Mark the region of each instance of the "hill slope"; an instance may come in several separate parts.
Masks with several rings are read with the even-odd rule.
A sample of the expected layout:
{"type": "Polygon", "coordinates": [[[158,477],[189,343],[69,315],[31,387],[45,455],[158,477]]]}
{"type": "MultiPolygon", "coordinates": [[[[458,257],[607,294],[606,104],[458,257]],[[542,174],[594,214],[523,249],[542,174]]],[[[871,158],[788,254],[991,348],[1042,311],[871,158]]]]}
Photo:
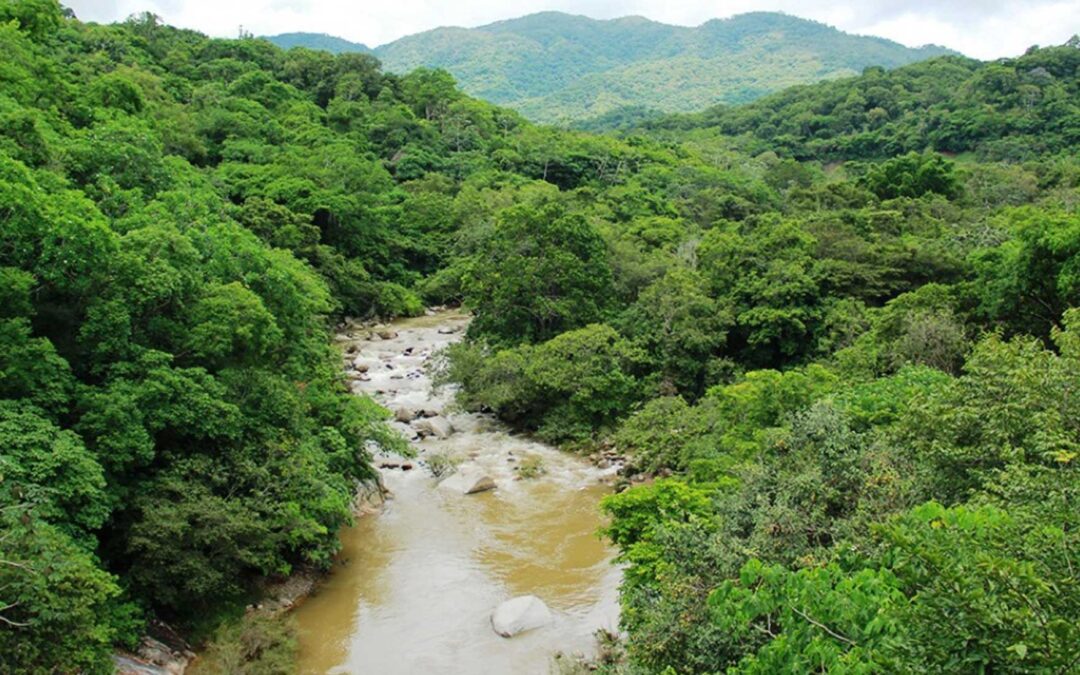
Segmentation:
{"type": "MultiPolygon", "coordinates": [[[[666,112],[692,111],[720,103],[744,103],[792,85],[856,74],[872,64],[891,68],[948,52],[939,46],[914,49],[881,38],[850,35],[823,24],[777,13],[753,13],[707,22],[695,28],[666,25],[640,17],[600,20],[554,12],[545,12],[475,28],[439,28],[400,39],[373,50],[391,72],[407,72],[422,65],[450,70],[469,94],[517,109],[534,120],[553,122],[591,118],[632,104],[666,112]]],[[[317,48],[318,42],[295,42],[269,38],[283,47],[297,44],[317,48]]]]}
{"type": "Polygon", "coordinates": [[[928,149],[952,154],[974,152],[985,160],[1019,162],[1075,147],[1080,141],[1080,85],[1077,75],[1080,64],[1080,41],[1075,38],[1066,45],[1035,50],[1018,58],[984,63],[960,57],[942,57],[888,71],[870,69],[858,77],[791,88],[743,106],[718,106],[694,114],[674,114],[644,120],[638,127],[675,142],[721,138],[729,139],[750,155],[771,150],[803,160],[874,159],[928,149]]]}

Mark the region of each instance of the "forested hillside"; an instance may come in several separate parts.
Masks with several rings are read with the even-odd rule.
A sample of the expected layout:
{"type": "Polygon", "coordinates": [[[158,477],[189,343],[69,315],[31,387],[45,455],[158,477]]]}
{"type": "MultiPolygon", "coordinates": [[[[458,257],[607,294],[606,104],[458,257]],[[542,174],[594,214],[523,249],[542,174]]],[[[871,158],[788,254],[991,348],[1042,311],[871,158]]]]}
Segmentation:
{"type": "Polygon", "coordinates": [[[462,301],[474,314],[467,341],[448,353],[440,376],[461,385],[461,405],[492,412],[518,429],[584,453],[614,446],[630,457],[625,490],[604,502],[626,571],[622,597],[626,656],[601,667],[632,672],[1073,672],[1080,661],[1079,428],[1080,174],[1076,128],[1080,50],[1072,43],[989,65],[954,59],[790,91],[748,108],[720,110],[617,138],[532,126],[516,113],[467,97],[442,70],[387,75],[371,55],[280,49],[261,39],[213,40],[142,15],[111,27],[80,23],[51,0],[0,0],[0,569],[0,672],[110,673],[109,654],[159,617],[198,637],[255,597],[260,580],[330,563],[358,481],[371,477],[370,455],[401,442],[382,425],[386,412],[346,388],[329,331],[340,316],[416,315],[428,304],[462,301]],[[937,136],[939,118],[963,131],[937,136]]]}
{"type": "MultiPolygon", "coordinates": [[[[1074,269],[1080,260],[1080,137],[1077,133],[1080,50],[1075,42],[988,65],[951,58],[785,92],[749,106],[666,120],[652,130],[678,158],[675,167],[646,166],[611,188],[565,191],[560,208],[537,202],[507,209],[491,231],[442,274],[460,279],[462,296],[476,314],[469,343],[453,349],[443,376],[462,385],[461,401],[566,447],[630,455],[626,491],[604,501],[612,522],[607,532],[627,566],[621,595],[626,654],[609,653],[602,671],[663,673],[896,672],[1075,672],[1080,665],[1079,427],[1074,392],[1080,384],[1080,289],[1074,269]]],[[[628,144],[649,144],[649,137],[630,133],[628,144]]]]}
{"type": "Polygon", "coordinates": [[[981,159],[1017,162],[1075,149],[1080,141],[1080,92],[1074,55],[1080,44],[1076,37],[1061,49],[1034,49],[1022,57],[985,64],[956,56],[934,59],[888,71],[873,67],[858,77],[790,89],[742,107],[717,106],[701,113],[660,117],[636,125],[673,140],[737,137],[739,150],[753,154],[771,150],[802,160],[878,159],[907,152],[929,149],[944,153],[975,153],[981,159]]]}
{"type": "MultiPolygon", "coordinates": [[[[869,66],[894,67],[948,52],[939,46],[914,49],[880,38],[849,35],[819,23],[785,15],[765,12],[745,14],[691,28],[662,24],[640,17],[600,20],[554,12],[544,12],[475,28],[440,28],[400,39],[373,50],[391,72],[404,73],[423,66],[447,69],[470,95],[518,110],[530,119],[545,122],[572,122],[603,115],[629,106],[666,112],[697,111],[718,103],[743,103],[791,85],[856,74],[869,66]]],[[[281,46],[324,47],[325,37],[298,43],[292,35],[268,38],[281,46]]]]}

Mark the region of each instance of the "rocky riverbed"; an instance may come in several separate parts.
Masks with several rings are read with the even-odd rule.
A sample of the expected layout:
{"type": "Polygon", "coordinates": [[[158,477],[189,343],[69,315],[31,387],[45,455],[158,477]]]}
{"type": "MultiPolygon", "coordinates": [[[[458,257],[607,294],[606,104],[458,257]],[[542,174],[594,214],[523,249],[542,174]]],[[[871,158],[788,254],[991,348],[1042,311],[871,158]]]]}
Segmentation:
{"type": "Polygon", "coordinates": [[[296,611],[300,629],[300,673],[547,673],[554,652],[590,652],[595,630],[617,627],[619,570],[611,564],[613,552],[596,533],[602,522],[598,505],[617,469],[617,457],[599,455],[592,463],[508,431],[490,416],[454,410],[451,391],[434,391],[426,366],[437,351],[462,337],[469,316],[443,311],[385,326],[347,326],[338,337],[354,392],[372,395],[395,414],[392,424],[413,443],[415,457],[382,456],[375,458],[390,498],[381,511],[342,533],[343,549],[333,571],[296,611]],[[492,629],[492,611],[507,599],[532,595],[550,608],[551,621],[508,639],[492,629]]]}

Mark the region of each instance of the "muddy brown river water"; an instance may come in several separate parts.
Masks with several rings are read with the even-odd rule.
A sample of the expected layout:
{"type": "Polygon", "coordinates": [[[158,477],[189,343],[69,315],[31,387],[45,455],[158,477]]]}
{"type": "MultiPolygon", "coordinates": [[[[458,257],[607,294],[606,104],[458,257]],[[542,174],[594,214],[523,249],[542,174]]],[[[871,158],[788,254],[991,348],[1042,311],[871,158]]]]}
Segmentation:
{"type": "MultiPolygon", "coordinates": [[[[520,436],[511,435],[489,416],[456,412],[451,410],[452,391],[435,392],[424,367],[431,354],[460,338],[469,318],[450,311],[402,321],[387,327],[398,335],[390,339],[356,339],[357,357],[368,368],[367,379],[353,383],[356,392],[371,394],[388,408],[436,411],[454,427],[452,435],[413,441],[418,453],[413,470],[382,469],[384,481],[393,495],[381,513],[364,517],[342,534],[343,549],[333,572],[296,611],[300,633],[300,672],[304,674],[408,675],[465,673],[479,675],[548,673],[553,652],[592,652],[597,628],[616,629],[618,616],[617,589],[621,573],[611,562],[613,552],[596,533],[603,523],[597,502],[609,491],[599,482],[604,474],[581,459],[520,436]],[[534,594],[550,606],[555,620],[548,626],[507,639],[493,633],[490,612],[502,601],[524,594],[534,594]],[[425,456],[447,453],[461,462],[460,471],[493,477],[498,489],[470,496],[441,486],[422,466],[425,456]],[[539,458],[547,473],[537,478],[516,480],[515,466],[530,456],[539,458]]],[[[394,422],[404,434],[415,436],[414,425],[394,422]]]]}

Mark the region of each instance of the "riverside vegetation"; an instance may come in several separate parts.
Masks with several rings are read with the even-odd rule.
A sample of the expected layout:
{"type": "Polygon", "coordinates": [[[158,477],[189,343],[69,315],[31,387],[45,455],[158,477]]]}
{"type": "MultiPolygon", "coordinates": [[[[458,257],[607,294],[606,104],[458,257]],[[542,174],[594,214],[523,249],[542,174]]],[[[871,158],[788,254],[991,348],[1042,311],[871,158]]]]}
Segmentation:
{"type": "MultiPolygon", "coordinates": [[[[1078,553],[1080,302],[1080,40],[988,64],[953,56],[784,92],[745,107],[653,120],[615,138],[534,126],[513,112],[464,96],[442,70],[389,76],[369,55],[283,50],[257,39],[219,40],[165,26],[150,14],[109,26],[80,23],[53,0],[2,0],[0,9],[0,470],[0,671],[109,673],[111,650],[132,642],[155,616],[201,639],[253,598],[261,580],[332,560],[357,481],[372,476],[371,452],[400,447],[378,405],[347,392],[329,338],[334,316],[415,315],[428,303],[463,302],[475,313],[467,341],[452,350],[444,376],[462,385],[461,402],[571,449],[616,443],[640,472],[670,476],[607,498],[611,537],[627,565],[622,597],[626,658],[601,667],[632,672],[1073,672],[1080,661],[1080,559],[1078,553]]],[[[286,671],[289,636],[247,625],[228,657],[250,672],[286,671]]]]}

